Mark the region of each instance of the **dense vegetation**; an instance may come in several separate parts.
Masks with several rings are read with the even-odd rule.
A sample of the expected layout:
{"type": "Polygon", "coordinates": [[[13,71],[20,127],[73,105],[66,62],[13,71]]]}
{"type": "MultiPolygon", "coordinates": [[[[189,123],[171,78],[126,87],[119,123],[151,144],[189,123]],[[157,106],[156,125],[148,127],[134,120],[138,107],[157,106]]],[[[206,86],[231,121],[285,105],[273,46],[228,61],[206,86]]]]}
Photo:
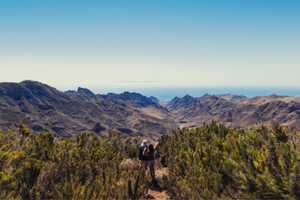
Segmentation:
{"type": "Polygon", "coordinates": [[[9,198],[18,199],[136,199],[142,197],[146,192],[149,181],[149,177],[145,175],[145,171],[139,171],[121,166],[125,158],[136,157],[138,144],[136,139],[127,138],[124,142],[117,134],[112,134],[110,138],[99,138],[92,133],[81,133],[70,139],[60,139],[54,138],[52,133],[39,133],[38,135],[30,134],[29,130],[21,123],[18,131],[9,131],[5,134],[0,132],[0,199],[5,199],[9,198]]]}
{"type": "Polygon", "coordinates": [[[208,125],[205,124],[192,130],[184,129],[175,130],[172,136],[164,135],[161,139],[160,151],[167,153],[168,157],[169,177],[164,177],[166,186],[171,198],[187,199],[216,199],[220,198],[265,199],[300,199],[300,159],[299,154],[300,146],[299,133],[292,129],[283,129],[277,122],[273,122],[272,127],[269,129],[263,126],[255,128],[237,130],[226,128],[223,124],[218,125],[213,121],[208,125]]]}
{"type": "MultiPolygon", "coordinates": [[[[293,129],[284,129],[275,121],[270,129],[264,126],[238,130],[230,129],[213,121],[209,125],[205,124],[192,130],[186,129],[175,129],[173,135],[163,135],[160,139],[159,152],[167,156],[168,175],[158,181],[167,190],[170,197],[176,199],[230,199],[234,198],[251,199],[300,199],[300,133],[293,129]]],[[[65,138],[61,139],[55,138],[49,133],[30,134],[29,130],[21,123],[18,131],[9,131],[5,134],[0,132],[0,199],[12,198],[17,199],[141,199],[147,192],[151,178],[132,164],[132,160],[137,159],[138,147],[137,138],[121,139],[119,134],[111,134],[109,138],[99,137],[92,133],[80,133],[71,139],[65,138]],[[131,162],[130,166],[125,164],[131,162]]]]}

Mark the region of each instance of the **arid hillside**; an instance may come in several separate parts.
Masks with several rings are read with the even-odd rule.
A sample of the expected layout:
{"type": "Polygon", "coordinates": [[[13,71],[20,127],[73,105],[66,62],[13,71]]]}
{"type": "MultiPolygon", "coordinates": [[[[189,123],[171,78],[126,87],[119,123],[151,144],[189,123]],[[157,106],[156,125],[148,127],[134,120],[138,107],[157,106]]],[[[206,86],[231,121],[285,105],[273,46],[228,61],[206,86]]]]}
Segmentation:
{"type": "Polygon", "coordinates": [[[54,88],[41,83],[30,81],[26,81],[19,83],[0,83],[0,127],[4,129],[16,127],[18,123],[22,122],[34,132],[47,131],[53,132],[55,136],[64,137],[69,137],[78,132],[87,131],[91,131],[108,136],[109,132],[119,132],[125,137],[130,136],[145,137],[151,140],[155,140],[162,134],[170,133],[172,129],[176,127],[176,124],[168,111],[156,102],[139,94],[126,92],[118,95],[96,95],[87,89],[80,88],[76,91],[61,92],[54,88]]]}
{"type": "Polygon", "coordinates": [[[173,113],[173,117],[177,119],[177,121],[185,121],[187,127],[198,126],[209,122],[213,119],[219,123],[223,123],[232,128],[237,128],[263,124],[268,125],[274,119],[284,126],[293,126],[300,129],[300,99],[296,97],[272,95],[262,97],[246,98],[242,96],[232,95],[219,95],[217,96],[208,94],[201,97],[195,98],[188,95],[182,98],[174,98],[167,106],[168,110],[173,113]]]}
{"type": "Polygon", "coordinates": [[[109,136],[111,132],[118,132],[124,137],[130,136],[136,137],[140,140],[145,138],[154,141],[163,134],[171,134],[172,130],[178,127],[180,122],[186,127],[190,127],[201,126],[204,122],[207,123],[213,119],[232,128],[237,128],[263,124],[268,125],[272,120],[276,120],[284,126],[293,126],[300,129],[300,101],[298,97],[280,96],[274,95],[263,97],[246,98],[245,96],[228,94],[224,95],[206,95],[197,98],[187,95],[182,98],[176,97],[166,105],[161,103],[161,101],[154,97],[146,97],[140,94],[125,92],[121,94],[116,94],[110,93],[106,95],[97,95],[87,89],[79,87],[77,91],[72,91],[62,92],[52,87],[38,82],[30,81],[24,81],[20,83],[0,83],[0,128],[4,130],[16,127],[21,121],[30,128],[33,133],[37,133],[43,131],[48,131],[53,132],[56,137],[71,137],[76,133],[86,131],[88,132],[92,131],[99,135],[109,136]]]}

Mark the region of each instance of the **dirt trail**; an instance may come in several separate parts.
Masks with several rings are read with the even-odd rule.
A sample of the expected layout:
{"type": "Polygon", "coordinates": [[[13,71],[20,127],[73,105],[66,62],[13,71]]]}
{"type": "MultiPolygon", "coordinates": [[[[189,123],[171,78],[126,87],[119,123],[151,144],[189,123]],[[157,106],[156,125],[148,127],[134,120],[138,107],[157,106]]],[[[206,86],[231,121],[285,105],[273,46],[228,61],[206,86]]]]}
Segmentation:
{"type": "Polygon", "coordinates": [[[155,171],[156,177],[156,181],[155,181],[151,184],[154,184],[149,188],[148,193],[145,197],[146,199],[150,199],[163,200],[170,199],[166,192],[166,190],[164,190],[159,186],[159,182],[158,180],[162,179],[163,175],[167,175],[168,173],[168,168],[156,168],[155,171]]]}

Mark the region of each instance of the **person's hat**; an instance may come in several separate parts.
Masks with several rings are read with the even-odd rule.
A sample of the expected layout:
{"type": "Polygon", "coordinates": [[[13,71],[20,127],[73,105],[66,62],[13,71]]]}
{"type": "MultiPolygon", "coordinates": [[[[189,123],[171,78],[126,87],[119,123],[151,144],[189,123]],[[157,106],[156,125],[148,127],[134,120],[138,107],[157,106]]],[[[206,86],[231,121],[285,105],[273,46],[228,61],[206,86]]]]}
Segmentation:
{"type": "Polygon", "coordinates": [[[143,142],[145,145],[149,142],[147,140],[143,140],[143,142]]]}
{"type": "Polygon", "coordinates": [[[141,145],[141,146],[146,147],[148,142],[147,140],[143,140],[142,144],[141,145]]]}

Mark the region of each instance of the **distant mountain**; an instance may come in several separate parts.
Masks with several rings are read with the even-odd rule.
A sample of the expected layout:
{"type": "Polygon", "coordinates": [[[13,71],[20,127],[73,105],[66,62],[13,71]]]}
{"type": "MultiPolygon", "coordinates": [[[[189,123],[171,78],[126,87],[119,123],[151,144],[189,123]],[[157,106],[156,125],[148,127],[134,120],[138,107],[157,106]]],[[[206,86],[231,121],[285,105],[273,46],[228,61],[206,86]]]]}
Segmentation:
{"type": "Polygon", "coordinates": [[[187,127],[195,127],[209,122],[213,119],[230,127],[235,128],[245,127],[253,125],[268,124],[274,119],[278,121],[282,124],[300,128],[300,99],[296,97],[282,96],[273,95],[264,97],[245,98],[245,96],[228,94],[222,95],[205,95],[197,98],[187,95],[182,98],[175,97],[172,101],[168,102],[162,101],[154,97],[149,98],[137,93],[126,92],[119,94],[114,94],[110,93],[106,95],[95,94],[87,89],[79,87],[77,91],[73,91],[61,92],[54,88],[38,82],[30,81],[24,81],[20,83],[0,83],[0,129],[14,128],[18,123],[22,122],[30,128],[33,132],[52,131],[56,137],[70,137],[78,132],[87,131],[91,131],[108,136],[110,132],[117,132],[121,133],[123,137],[134,136],[143,139],[155,140],[162,134],[166,134],[171,133],[173,129],[178,127],[178,123],[187,127]]]}
{"type": "Polygon", "coordinates": [[[159,105],[157,101],[156,101],[152,98],[148,98],[138,93],[136,93],[124,92],[124,93],[112,95],[102,95],[103,98],[111,100],[122,101],[127,101],[125,102],[135,107],[139,108],[151,106],[156,107],[160,107],[158,108],[164,109],[159,105]]]}
{"type": "Polygon", "coordinates": [[[212,118],[219,122],[223,122],[226,120],[224,116],[218,116],[222,113],[225,113],[229,107],[233,107],[234,103],[219,97],[212,95],[207,94],[203,96],[198,98],[191,97],[190,95],[187,95],[182,98],[177,97],[168,103],[167,108],[173,115],[178,121],[187,121],[187,126],[196,126],[201,125],[205,122],[210,122],[212,118]]]}
{"type": "Polygon", "coordinates": [[[177,119],[177,121],[185,121],[187,122],[186,126],[197,126],[209,122],[213,119],[220,123],[223,123],[228,126],[233,128],[237,128],[263,124],[268,125],[272,120],[276,120],[283,125],[297,127],[295,128],[300,128],[300,99],[296,97],[274,95],[263,97],[245,98],[247,97],[236,95],[217,95],[219,96],[205,94],[207,95],[197,98],[192,97],[188,95],[182,98],[175,97],[167,106],[168,110],[173,113],[173,117],[177,119]]]}
{"type": "Polygon", "coordinates": [[[247,97],[243,95],[239,95],[227,94],[220,94],[222,95],[217,95],[217,96],[232,102],[239,102],[243,101],[247,99],[247,97]]]}
{"type": "Polygon", "coordinates": [[[77,132],[86,131],[93,131],[99,134],[107,135],[112,131],[119,132],[125,136],[134,136],[145,137],[151,140],[157,139],[161,134],[170,133],[173,128],[176,127],[176,123],[167,110],[156,102],[146,97],[139,94],[126,92],[118,95],[96,95],[88,89],[80,88],[76,91],[61,92],[54,88],[38,82],[29,81],[25,81],[20,83],[0,83],[0,127],[3,128],[15,127],[18,123],[22,122],[35,132],[44,131],[52,131],[56,136],[63,137],[70,137],[77,132]]]}

